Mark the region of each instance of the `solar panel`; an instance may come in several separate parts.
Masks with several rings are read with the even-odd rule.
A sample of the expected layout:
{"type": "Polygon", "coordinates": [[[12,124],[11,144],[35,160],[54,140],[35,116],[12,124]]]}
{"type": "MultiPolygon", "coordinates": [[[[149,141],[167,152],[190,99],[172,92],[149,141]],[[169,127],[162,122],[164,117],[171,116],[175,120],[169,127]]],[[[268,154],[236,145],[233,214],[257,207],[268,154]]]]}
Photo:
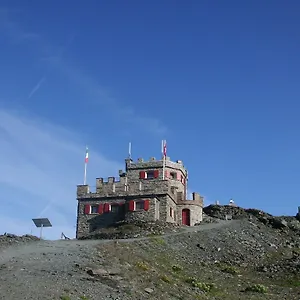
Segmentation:
{"type": "Polygon", "coordinates": [[[52,225],[48,218],[39,218],[35,219],[32,219],[33,223],[34,221],[35,226],[39,228],[42,227],[52,227],[52,225]]]}
{"type": "Polygon", "coordinates": [[[32,219],[32,220],[37,228],[40,228],[40,239],[42,239],[42,232],[43,228],[48,227],[52,227],[52,225],[48,218],[35,218],[37,219],[32,219]]]}

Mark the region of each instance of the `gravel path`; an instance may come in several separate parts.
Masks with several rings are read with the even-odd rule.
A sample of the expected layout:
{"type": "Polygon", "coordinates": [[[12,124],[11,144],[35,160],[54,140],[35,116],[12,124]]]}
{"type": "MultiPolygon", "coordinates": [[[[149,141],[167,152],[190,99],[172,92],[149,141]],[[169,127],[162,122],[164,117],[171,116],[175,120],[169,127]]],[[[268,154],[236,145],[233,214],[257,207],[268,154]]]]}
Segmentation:
{"type": "MultiPolygon", "coordinates": [[[[66,293],[75,295],[70,299],[83,299],[82,296],[89,295],[89,299],[120,299],[127,300],[126,295],[118,293],[118,288],[114,288],[99,282],[92,281],[91,278],[82,268],[90,263],[93,256],[96,256],[96,245],[112,242],[109,240],[59,240],[57,241],[39,241],[21,245],[11,246],[0,251],[0,299],[10,299],[14,300],[25,299],[60,299],[66,293]]],[[[233,223],[238,223],[238,221],[221,221],[218,223],[214,223],[185,228],[184,233],[175,233],[169,234],[166,236],[173,236],[191,232],[203,231],[231,225],[233,223]]],[[[119,242],[128,242],[146,239],[144,238],[119,240],[119,242]]],[[[99,261],[94,263],[101,263],[100,259],[99,261]]]]}

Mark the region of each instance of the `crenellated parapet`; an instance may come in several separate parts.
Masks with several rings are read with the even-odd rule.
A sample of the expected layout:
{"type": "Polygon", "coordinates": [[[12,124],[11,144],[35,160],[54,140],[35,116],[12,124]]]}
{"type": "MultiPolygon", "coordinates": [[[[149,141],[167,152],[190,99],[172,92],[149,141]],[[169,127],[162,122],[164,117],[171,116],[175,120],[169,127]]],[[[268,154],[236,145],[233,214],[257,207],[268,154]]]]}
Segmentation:
{"type": "MultiPolygon", "coordinates": [[[[133,159],[126,159],[125,161],[126,167],[126,171],[134,170],[139,169],[159,168],[163,168],[163,159],[158,160],[154,157],[152,157],[148,160],[144,160],[143,158],[138,158],[137,162],[132,160],[133,159]]],[[[182,174],[187,174],[187,172],[181,160],[173,161],[171,161],[170,157],[166,157],[165,162],[165,168],[175,169],[180,170],[184,173],[182,174]]]]}
{"type": "Polygon", "coordinates": [[[90,190],[89,185],[77,185],[77,197],[80,197],[90,193],[90,190]]]}
{"type": "Polygon", "coordinates": [[[97,178],[96,192],[90,192],[89,186],[83,186],[81,185],[77,186],[77,199],[92,198],[119,197],[125,197],[137,195],[168,194],[175,198],[176,196],[176,191],[173,190],[167,181],[160,181],[159,184],[153,184],[153,182],[145,182],[141,181],[133,182],[127,185],[123,184],[123,180],[119,181],[112,182],[111,180],[106,182],[101,178],[97,178]]]}
{"type": "Polygon", "coordinates": [[[204,197],[203,197],[198,193],[194,192],[193,194],[192,192],[192,200],[186,199],[188,200],[178,200],[177,204],[180,205],[198,205],[202,207],[203,207],[204,201],[204,197]]]}

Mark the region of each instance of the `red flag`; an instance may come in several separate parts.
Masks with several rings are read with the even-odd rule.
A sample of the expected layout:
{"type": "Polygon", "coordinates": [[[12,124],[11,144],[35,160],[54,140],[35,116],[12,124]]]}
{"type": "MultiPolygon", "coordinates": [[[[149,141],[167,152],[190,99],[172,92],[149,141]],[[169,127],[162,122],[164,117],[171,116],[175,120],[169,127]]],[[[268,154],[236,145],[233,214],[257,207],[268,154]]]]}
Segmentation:
{"type": "Polygon", "coordinates": [[[166,158],[167,153],[167,149],[166,140],[164,140],[163,153],[163,154],[166,158]]]}

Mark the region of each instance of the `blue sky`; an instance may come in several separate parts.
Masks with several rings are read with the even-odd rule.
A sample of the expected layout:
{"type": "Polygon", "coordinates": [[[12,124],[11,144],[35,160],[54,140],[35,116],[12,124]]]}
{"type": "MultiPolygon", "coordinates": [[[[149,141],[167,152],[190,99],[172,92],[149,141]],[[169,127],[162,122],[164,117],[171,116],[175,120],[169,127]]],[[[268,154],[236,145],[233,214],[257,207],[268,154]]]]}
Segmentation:
{"type": "Polygon", "coordinates": [[[76,209],[76,185],[82,183],[85,145],[89,144],[90,156],[88,183],[95,186],[95,178],[117,175],[128,152],[128,141],[132,142],[132,157],[160,157],[161,139],[167,139],[168,153],[172,160],[181,159],[189,171],[189,190],[204,194],[206,204],[219,200],[223,205],[232,197],[239,206],[259,208],[274,214],[296,214],[298,204],[300,163],[299,156],[299,97],[300,3],[296,1],[179,1],[65,1],[60,3],[52,1],[11,1],[0,1],[0,136],[1,192],[0,230],[20,233],[37,232],[30,219],[41,215],[50,217],[55,227],[45,232],[47,238],[59,238],[61,230],[74,237],[76,209]]]}

